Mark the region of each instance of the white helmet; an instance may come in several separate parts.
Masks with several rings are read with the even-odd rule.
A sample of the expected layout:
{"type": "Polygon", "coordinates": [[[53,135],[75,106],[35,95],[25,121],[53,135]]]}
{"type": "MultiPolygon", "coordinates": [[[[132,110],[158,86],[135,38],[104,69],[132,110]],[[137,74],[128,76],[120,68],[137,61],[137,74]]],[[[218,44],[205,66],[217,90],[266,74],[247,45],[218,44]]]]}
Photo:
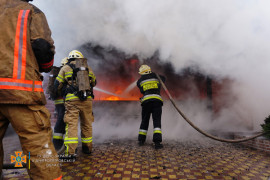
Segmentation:
{"type": "Polygon", "coordinates": [[[61,62],[62,66],[63,66],[68,62],[68,58],[66,57],[62,59],[61,62]]]}
{"type": "Polygon", "coordinates": [[[139,74],[143,75],[146,74],[150,74],[151,72],[151,68],[147,65],[141,65],[139,69],[139,74]]]}
{"type": "Polygon", "coordinates": [[[75,58],[84,58],[84,57],[80,51],[74,50],[70,52],[68,56],[68,59],[75,58]]]}

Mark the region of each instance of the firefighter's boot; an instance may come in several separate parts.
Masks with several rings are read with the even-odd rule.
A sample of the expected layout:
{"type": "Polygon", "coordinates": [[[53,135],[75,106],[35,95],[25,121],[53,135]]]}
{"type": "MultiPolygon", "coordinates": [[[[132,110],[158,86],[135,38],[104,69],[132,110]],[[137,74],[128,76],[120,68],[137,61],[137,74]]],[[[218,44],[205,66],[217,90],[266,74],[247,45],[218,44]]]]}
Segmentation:
{"type": "Polygon", "coordinates": [[[61,149],[64,143],[65,142],[61,139],[53,139],[53,143],[56,150],[57,151],[61,149]]]}
{"type": "Polygon", "coordinates": [[[143,146],[145,142],[143,141],[139,141],[138,145],[139,143],[139,146],[143,146]]]}
{"type": "Polygon", "coordinates": [[[163,147],[162,143],[161,145],[160,142],[155,142],[155,149],[162,149],[163,147]]]}
{"type": "Polygon", "coordinates": [[[91,154],[92,152],[92,151],[88,146],[84,146],[83,144],[82,148],[82,152],[85,154],[91,154]]]}

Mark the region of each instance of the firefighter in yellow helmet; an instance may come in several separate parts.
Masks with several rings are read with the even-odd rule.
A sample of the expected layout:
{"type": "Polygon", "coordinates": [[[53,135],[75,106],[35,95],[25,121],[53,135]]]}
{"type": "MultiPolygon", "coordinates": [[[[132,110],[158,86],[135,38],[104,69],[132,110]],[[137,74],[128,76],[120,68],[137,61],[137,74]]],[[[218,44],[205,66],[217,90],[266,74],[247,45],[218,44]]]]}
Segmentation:
{"type": "MultiPolygon", "coordinates": [[[[62,147],[64,143],[65,126],[64,119],[65,110],[64,101],[63,95],[65,90],[65,86],[63,86],[62,91],[58,91],[58,89],[53,89],[52,93],[50,96],[54,101],[55,106],[55,110],[57,118],[57,119],[56,123],[54,127],[53,138],[53,143],[56,150],[58,151],[63,148],[62,147]]],[[[68,58],[66,57],[61,60],[61,66],[54,79],[52,79],[54,84],[55,79],[63,66],[67,64],[68,60],[68,58]]],[[[54,85],[53,87],[55,87],[54,85]]]]}
{"type": "Polygon", "coordinates": [[[0,178],[4,159],[2,140],[10,122],[18,135],[22,146],[23,154],[27,156],[27,165],[27,169],[30,179],[62,179],[61,170],[59,166],[57,154],[53,146],[52,140],[52,131],[50,121],[50,112],[45,108],[46,101],[42,85],[42,76],[40,72],[49,72],[53,65],[53,61],[55,50],[54,44],[46,18],[43,12],[33,5],[29,4],[27,0],[0,0],[0,20],[1,24],[0,33],[0,63],[1,61],[0,72],[1,76],[0,81],[0,178]],[[31,158],[28,158],[29,153],[31,158]]]}
{"type": "Polygon", "coordinates": [[[60,71],[56,79],[55,85],[60,89],[62,88],[63,84],[67,84],[65,95],[65,104],[66,112],[64,117],[64,121],[66,124],[66,132],[64,140],[64,143],[66,147],[65,154],[76,158],[76,150],[79,143],[77,129],[78,131],[78,119],[80,116],[81,128],[81,135],[82,149],[83,153],[87,154],[91,154],[92,150],[92,123],[94,119],[92,111],[92,94],[89,89],[83,92],[79,90],[79,85],[78,81],[82,82],[77,74],[80,72],[87,72],[87,79],[83,83],[93,88],[96,84],[96,78],[92,70],[89,66],[87,67],[77,67],[76,60],[78,63],[80,59],[84,59],[82,53],[76,50],[74,50],[69,53],[68,62],[60,71]]]}
{"type": "Polygon", "coordinates": [[[63,66],[67,64],[68,62],[68,58],[66,57],[62,59],[61,62],[62,67],[63,66]]]}
{"type": "MultiPolygon", "coordinates": [[[[149,124],[150,117],[152,113],[152,115],[154,127],[153,137],[153,141],[155,144],[155,149],[159,149],[163,147],[162,143],[161,145],[162,140],[161,121],[162,109],[163,101],[161,96],[160,95],[160,91],[161,85],[155,73],[152,72],[150,67],[147,65],[141,65],[139,69],[139,73],[142,77],[137,81],[137,85],[143,95],[141,99],[142,113],[141,112],[142,118],[141,124],[140,126],[139,133],[138,137],[139,145],[143,145],[145,142],[149,124]]],[[[165,81],[165,77],[160,75],[161,78],[164,83],[165,81]]]]}

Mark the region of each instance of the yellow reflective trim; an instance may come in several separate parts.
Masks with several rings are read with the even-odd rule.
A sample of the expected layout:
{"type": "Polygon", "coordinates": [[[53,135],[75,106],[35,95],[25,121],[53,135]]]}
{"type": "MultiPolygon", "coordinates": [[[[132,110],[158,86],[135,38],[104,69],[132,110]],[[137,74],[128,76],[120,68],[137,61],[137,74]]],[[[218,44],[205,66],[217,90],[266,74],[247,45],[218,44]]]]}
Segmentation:
{"type": "Polygon", "coordinates": [[[64,140],[64,144],[77,143],[78,143],[78,138],[65,138],[64,140]]]}
{"type": "Polygon", "coordinates": [[[89,72],[89,76],[95,76],[93,72],[89,72]]]}
{"type": "MultiPolygon", "coordinates": [[[[79,97],[73,94],[69,94],[67,95],[65,100],[67,101],[73,99],[79,99],[79,97]]],[[[89,96],[86,98],[90,99],[93,97],[89,96]]]]}
{"type": "Polygon", "coordinates": [[[68,137],[68,124],[66,123],[65,131],[66,131],[65,137],[68,137]]]}
{"type": "Polygon", "coordinates": [[[73,73],[73,71],[69,72],[65,72],[65,78],[67,78],[72,77],[73,73]]]}
{"type": "Polygon", "coordinates": [[[56,76],[63,79],[64,79],[64,77],[60,75],[56,76]]]}
{"type": "Polygon", "coordinates": [[[64,81],[64,79],[58,76],[57,75],[56,80],[58,80],[58,81],[63,83],[64,81]]]}
{"type": "Polygon", "coordinates": [[[89,78],[90,76],[95,83],[96,77],[92,72],[89,72],[89,78]]]}
{"type": "Polygon", "coordinates": [[[72,75],[66,75],[65,78],[73,77],[72,76],[72,75]]]}
{"type": "Polygon", "coordinates": [[[62,141],[63,137],[64,136],[53,136],[53,139],[61,139],[62,141]]]}
{"type": "MultiPolygon", "coordinates": [[[[77,143],[78,143],[78,138],[77,137],[73,138],[69,138],[68,135],[68,124],[66,124],[66,135],[64,141],[65,146],[66,144],[77,143]]],[[[68,147],[67,145],[66,147],[68,147]]]]}
{"type": "Polygon", "coordinates": [[[74,94],[70,93],[69,94],[68,93],[66,97],[70,97],[75,96],[74,94]]]}
{"type": "Polygon", "coordinates": [[[87,138],[80,138],[83,140],[91,140],[93,138],[91,137],[87,138]]]}
{"type": "MultiPolygon", "coordinates": [[[[65,144],[64,142],[65,147],[66,147],[65,151],[65,155],[68,155],[69,148],[68,144],[65,144]]],[[[68,124],[66,124],[65,130],[66,132],[65,137],[68,137],[68,124]]]]}
{"type": "Polygon", "coordinates": [[[158,84],[160,82],[156,80],[152,80],[154,81],[147,81],[140,84],[142,86],[144,86],[146,84],[153,83],[158,84]]]}
{"type": "Polygon", "coordinates": [[[55,105],[64,104],[64,102],[58,102],[60,103],[55,103],[55,105]]]}
{"type": "Polygon", "coordinates": [[[143,102],[150,99],[157,99],[163,101],[160,97],[154,96],[150,96],[146,98],[142,98],[144,99],[140,102],[143,102]]]}
{"type": "Polygon", "coordinates": [[[73,144],[78,143],[78,141],[64,141],[64,144],[73,144]]]}
{"type": "Polygon", "coordinates": [[[162,131],[160,130],[155,130],[154,133],[158,133],[162,134],[162,131]]]}
{"type": "Polygon", "coordinates": [[[64,102],[64,100],[62,99],[58,100],[55,100],[54,103],[57,104],[63,104],[64,102]]]}
{"type": "Polygon", "coordinates": [[[91,143],[92,141],[92,137],[88,138],[81,138],[82,143],[91,143]]]}
{"type": "Polygon", "coordinates": [[[66,99],[65,98],[66,102],[68,100],[75,99],[79,99],[79,97],[74,95],[75,94],[67,94],[66,99]]]}
{"type": "Polygon", "coordinates": [[[65,150],[65,155],[68,155],[69,147],[69,146],[65,144],[66,149],[65,150]]]}
{"type": "Polygon", "coordinates": [[[147,136],[146,135],[148,134],[145,132],[139,132],[139,134],[147,136]]]}
{"type": "Polygon", "coordinates": [[[149,82],[145,82],[141,84],[141,85],[143,89],[143,91],[146,91],[150,89],[158,89],[158,81],[147,81],[149,82]]]}

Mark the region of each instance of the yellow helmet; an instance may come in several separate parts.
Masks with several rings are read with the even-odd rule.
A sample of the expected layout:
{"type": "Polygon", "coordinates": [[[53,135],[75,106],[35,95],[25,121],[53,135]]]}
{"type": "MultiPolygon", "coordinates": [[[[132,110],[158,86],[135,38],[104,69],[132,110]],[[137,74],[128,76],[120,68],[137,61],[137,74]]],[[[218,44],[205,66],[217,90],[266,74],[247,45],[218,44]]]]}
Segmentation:
{"type": "Polygon", "coordinates": [[[143,75],[146,74],[150,74],[151,72],[151,68],[147,65],[141,65],[139,69],[139,74],[143,75]]]}
{"type": "Polygon", "coordinates": [[[66,57],[62,59],[61,62],[62,66],[63,66],[68,62],[68,58],[66,57]]]}
{"type": "Polygon", "coordinates": [[[68,59],[75,58],[84,58],[83,54],[79,51],[75,50],[73,50],[69,53],[68,58],[68,59]]]}

